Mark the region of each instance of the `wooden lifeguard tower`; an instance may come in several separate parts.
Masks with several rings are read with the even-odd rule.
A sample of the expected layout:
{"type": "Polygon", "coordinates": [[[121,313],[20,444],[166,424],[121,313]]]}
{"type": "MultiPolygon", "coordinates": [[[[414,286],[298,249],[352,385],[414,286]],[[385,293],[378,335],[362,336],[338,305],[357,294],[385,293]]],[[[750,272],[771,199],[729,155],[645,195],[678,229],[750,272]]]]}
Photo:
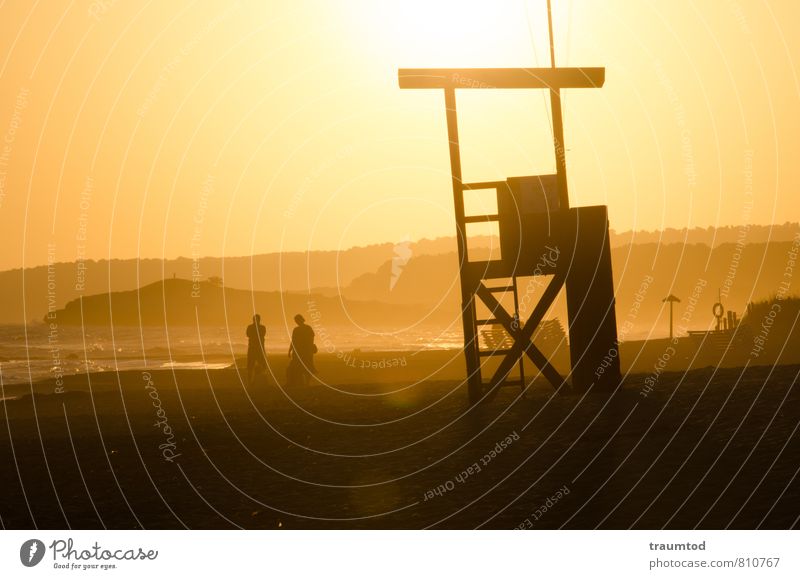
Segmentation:
{"type": "Polygon", "coordinates": [[[503,384],[526,387],[522,359],[527,356],[556,389],[566,386],[567,381],[533,342],[534,334],[562,287],[566,286],[572,387],[613,389],[619,384],[620,376],[613,283],[606,206],[570,207],[569,203],[562,118],[561,93],[562,89],[603,87],[605,68],[556,68],[554,62],[552,21],[549,17],[551,68],[399,69],[400,89],[440,89],[444,91],[460,273],[464,346],[470,403],[489,400],[503,384]],[[502,181],[464,183],[462,177],[455,91],[478,89],[537,89],[550,91],[556,174],[514,177],[502,181]],[[500,259],[471,260],[468,252],[467,228],[470,223],[499,222],[500,259]],[[519,319],[518,276],[552,276],[526,321],[519,319]],[[476,190],[495,190],[497,214],[466,216],[464,193],[476,190]],[[501,326],[510,338],[508,348],[481,348],[478,329],[486,326],[501,326]],[[487,381],[482,378],[482,360],[496,355],[502,358],[487,381]],[[513,312],[502,305],[498,294],[513,294],[513,312]],[[481,320],[477,312],[478,299],[492,314],[481,320]],[[519,363],[519,378],[511,381],[510,374],[519,363]],[[542,255],[558,255],[557,259],[542,260],[542,255]]]}

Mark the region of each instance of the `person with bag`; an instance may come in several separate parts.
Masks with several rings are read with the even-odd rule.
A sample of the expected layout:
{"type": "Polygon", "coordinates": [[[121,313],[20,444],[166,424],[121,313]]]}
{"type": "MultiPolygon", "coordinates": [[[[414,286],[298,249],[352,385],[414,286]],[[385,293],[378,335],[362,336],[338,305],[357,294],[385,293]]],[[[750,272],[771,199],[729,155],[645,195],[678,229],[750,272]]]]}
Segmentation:
{"type": "Polygon", "coordinates": [[[289,386],[308,386],[311,375],[316,373],[313,357],[317,351],[317,347],[314,343],[315,335],[313,329],[305,323],[305,319],[300,313],[293,318],[298,326],[293,329],[289,351],[290,362],[287,371],[287,380],[289,386]]]}

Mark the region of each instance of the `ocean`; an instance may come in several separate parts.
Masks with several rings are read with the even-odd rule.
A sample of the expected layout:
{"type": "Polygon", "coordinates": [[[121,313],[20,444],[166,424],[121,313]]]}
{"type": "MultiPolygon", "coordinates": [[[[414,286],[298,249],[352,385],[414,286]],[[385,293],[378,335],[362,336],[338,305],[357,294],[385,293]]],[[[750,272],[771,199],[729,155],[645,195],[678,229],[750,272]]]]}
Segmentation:
{"type": "MultiPolygon", "coordinates": [[[[236,359],[246,355],[247,343],[244,327],[197,328],[183,327],[133,327],[115,328],[113,332],[108,327],[86,328],[59,326],[53,329],[44,324],[26,325],[0,325],[0,379],[4,385],[24,383],[79,373],[147,369],[181,368],[216,369],[233,365],[236,359]]],[[[350,327],[317,329],[316,342],[320,353],[363,351],[411,351],[460,348],[463,344],[461,331],[453,329],[443,330],[439,327],[417,327],[400,331],[372,332],[350,327]]],[[[288,352],[289,328],[267,326],[266,349],[268,353],[288,352]]]]}

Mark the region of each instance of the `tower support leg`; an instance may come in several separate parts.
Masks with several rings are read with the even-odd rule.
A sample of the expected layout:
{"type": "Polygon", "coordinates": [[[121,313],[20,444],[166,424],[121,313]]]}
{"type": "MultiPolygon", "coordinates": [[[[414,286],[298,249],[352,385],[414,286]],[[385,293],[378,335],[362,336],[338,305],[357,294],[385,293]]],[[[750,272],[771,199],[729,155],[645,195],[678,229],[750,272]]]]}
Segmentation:
{"type": "Polygon", "coordinates": [[[604,390],[614,390],[621,380],[618,337],[616,323],[614,289],[609,241],[607,211],[605,206],[592,206],[571,209],[572,215],[571,223],[574,242],[566,284],[572,375],[573,388],[584,389],[591,387],[604,390]]]}

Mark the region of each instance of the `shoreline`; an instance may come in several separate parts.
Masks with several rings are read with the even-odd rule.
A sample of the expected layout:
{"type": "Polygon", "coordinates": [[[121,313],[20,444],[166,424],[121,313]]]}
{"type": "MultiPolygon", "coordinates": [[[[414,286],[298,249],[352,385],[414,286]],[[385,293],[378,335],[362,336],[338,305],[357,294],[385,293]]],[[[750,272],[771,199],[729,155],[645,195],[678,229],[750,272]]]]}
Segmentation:
{"type": "MultiPolygon", "coordinates": [[[[800,348],[784,348],[779,352],[754,355],[747,336],[720,337],[719,332],[709,332],[706,339],[697,335],[622,342],[608,354],[608,358],[619,356],[623,374],[655,374],[692,370],[712,366],[732,368],[748,365],[790,365],[800,363],[800,348]]],[[[450,380],[464,380],[465,374],[463,354],[461,348],[391,349],[369,349],[354,348],[325,351],[321,348],[314,360],[320,377],[337,376],[359,383],[370,380],[395,381],[425,380],[433,376],[450,380]]],[[[74,356],[68,359],[76,371],[66,371],[67,359],[56,370],[49,368],[46,375],[40,370],[33,380],[8,379],[8,363],[26,364],[24,358],[0,362],[4,386],[8,388],[51,381],[57,373],[62,380],[77,376],[111,374],[118,372],[187,370],[210,371],[229,370],[246,367],[246,351],[232,355],[215,352],[202,357],[187,353],[177,353],[164,360],[155,355],[150,357],[151,363],[136,364],[143,358],[131,356],[96,357],[83,360],[74,356]],[[85,368],[88,362],[92,367],[88,373],[85,368]]],[[[281,350],[267,350],[266,358],[276,382],[284,378],[288,358],[281,350]]],[[[563,343],[546,354],[561,375],[567,375],[570,369],[568,347],[563,343]]],[[[526,358],[526,375],[538,375],[538,370],[526,358]]],[[[16,370],[17,375],[26,375],[24,366],[16,370]]],[[[600,375],[605,369],[601,366],[596,371],[600,375]]],[[[30,360],[47,361],[47,357],[30,360]]]]}

